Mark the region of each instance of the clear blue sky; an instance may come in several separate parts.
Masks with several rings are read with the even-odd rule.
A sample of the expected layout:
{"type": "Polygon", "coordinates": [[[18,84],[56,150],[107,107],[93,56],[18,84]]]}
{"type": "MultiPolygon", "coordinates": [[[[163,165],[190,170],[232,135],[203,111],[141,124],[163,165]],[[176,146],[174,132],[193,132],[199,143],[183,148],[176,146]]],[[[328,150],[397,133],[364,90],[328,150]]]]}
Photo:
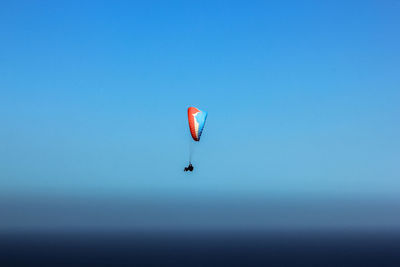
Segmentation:
{"type": "Polygon", "coordinates": [[[397,198],[400,193],[400,1],[381,1],[245,1],[19,1],[2,1],[0,9],[0,195],[27,199],[49,195],[72,199],[78,196],[100,198],[138,197],[142,202],[162,197],[184,202],[189,198],[221,200],[272,197],[284,199],[330,196],[336,198],[397,198]],[[181,171],[187,162],[190,138],[186,118],[186,108],[192,105],[208,111],[209,115],[202,138],[194,157],[195,173],[189,175],[181,171]]]}

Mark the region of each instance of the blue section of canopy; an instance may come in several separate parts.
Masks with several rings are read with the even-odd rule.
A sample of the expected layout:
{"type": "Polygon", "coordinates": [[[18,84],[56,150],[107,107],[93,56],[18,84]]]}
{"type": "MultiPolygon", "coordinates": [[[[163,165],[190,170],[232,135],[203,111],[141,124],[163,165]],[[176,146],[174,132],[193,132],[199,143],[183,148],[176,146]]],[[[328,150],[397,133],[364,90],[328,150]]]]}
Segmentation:
{"type": "Polygon", "coordinates": [[[198,139],[199,141],[203,130],[208,113],[204,111],[198,110],[200,111],[195,117],[196,120],[199,125],[198,130],[198,139]]]}

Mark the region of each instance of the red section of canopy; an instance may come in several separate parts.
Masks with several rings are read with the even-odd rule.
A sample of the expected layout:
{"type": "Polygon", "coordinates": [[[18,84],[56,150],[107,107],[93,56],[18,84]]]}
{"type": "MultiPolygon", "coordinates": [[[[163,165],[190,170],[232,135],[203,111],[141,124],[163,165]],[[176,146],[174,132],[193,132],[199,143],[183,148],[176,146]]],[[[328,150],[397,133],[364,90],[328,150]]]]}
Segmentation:
{"type": "Polygon", "coordinates": [[[197,137],[195,127],[195,119],[193,115],[194,114],[200,112],[197,108],[193,107],[189,107],[188,110],[188,118],[189,126],[192,138],[196,141],[200,141],[199,140],[197,137]]]}

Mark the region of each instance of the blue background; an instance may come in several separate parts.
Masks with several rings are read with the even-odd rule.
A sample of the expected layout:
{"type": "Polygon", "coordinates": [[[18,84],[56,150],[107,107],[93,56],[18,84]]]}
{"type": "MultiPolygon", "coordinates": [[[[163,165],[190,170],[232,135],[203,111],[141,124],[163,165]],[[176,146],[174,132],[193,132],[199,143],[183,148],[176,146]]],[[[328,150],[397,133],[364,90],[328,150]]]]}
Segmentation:
{"type": "Polygon", "coordinates": [[[0,5],[0,207],[2,214],[1,230],[42,229],[193,229],[315,228],[320,227],[356,228],[365,227],[398,227],[400,200],[400,123],[400,1],[280,1],[268,3],[261,1],[118,1],[3,1],[0,5]],[[188,160],[191,139],[187,124],[187,107],[193,105],[209,113],[201,141],[195,148],[193,173],[189,174],[182,171],[188,160]]]}

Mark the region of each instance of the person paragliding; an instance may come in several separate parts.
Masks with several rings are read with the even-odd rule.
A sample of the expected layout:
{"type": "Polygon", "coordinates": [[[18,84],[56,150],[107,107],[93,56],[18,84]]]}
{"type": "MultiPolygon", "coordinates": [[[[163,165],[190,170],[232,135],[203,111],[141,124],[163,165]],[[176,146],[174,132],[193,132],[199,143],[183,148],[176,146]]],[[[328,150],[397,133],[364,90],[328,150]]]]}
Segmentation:
{"type": "MultiPolygon", "coordinates": [[[[192,138],[195,142],[199,142],[200,140],[201,135],[203,131],[205,123],[208,113],[204,111],[202,111],[194,107],[189,107],[187,113],[188,111],[188,119],[189,127],[192,138]]],[[[184,171],[190,171],[192,172],[194,168],[191,162],[191,157],[192,155],[190,153],[189,166],[184,168],[184,171]]]]}
{"type": "Polygon", "coordinates": [[[187,171],[191,171],[192,172],[194,168],[193,167],[191,163],[190,161],[188,167],[185,167],[184,169],[185,173],[187,171]]]}

